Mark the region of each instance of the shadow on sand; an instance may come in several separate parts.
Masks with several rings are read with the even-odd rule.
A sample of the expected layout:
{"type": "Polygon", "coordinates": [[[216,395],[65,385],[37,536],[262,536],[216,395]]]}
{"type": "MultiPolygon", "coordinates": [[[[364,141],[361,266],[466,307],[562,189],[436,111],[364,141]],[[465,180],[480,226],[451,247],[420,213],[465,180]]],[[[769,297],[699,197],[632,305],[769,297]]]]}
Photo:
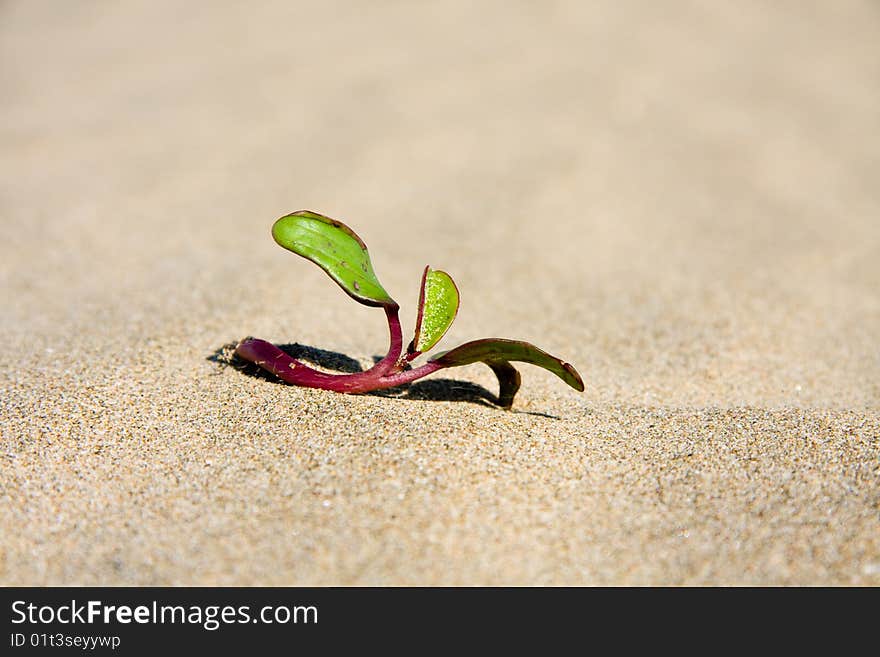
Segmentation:
{"type": "MultiPolygon", "coordinates": [[[[434,378],[427,380],[419,381],[397,387],[374,391],[365,394],[372,396],[409,400],[466,402],[499,409],[497,396],[482,386],[465,381],[443,378],[434,378]]],[[[360,373],[364,369],[358,361],[340,353],[293,343],[275,345],[292,357],[317,367],[342,373],[360,373]]],[[[288,385],[273,375],[252,363],[238,357],[235,353],[236,343],[228,343],[217,349],[206,359],[223,367],[232,367],[247,375],[280,385],[288,385]]],[[[554,419],[560,419],[555,416],[543,413],[523,411],[512,411],[554,419]]],[[[382,358],[373,356],[373,360],[377,361],[382,358]]]]}

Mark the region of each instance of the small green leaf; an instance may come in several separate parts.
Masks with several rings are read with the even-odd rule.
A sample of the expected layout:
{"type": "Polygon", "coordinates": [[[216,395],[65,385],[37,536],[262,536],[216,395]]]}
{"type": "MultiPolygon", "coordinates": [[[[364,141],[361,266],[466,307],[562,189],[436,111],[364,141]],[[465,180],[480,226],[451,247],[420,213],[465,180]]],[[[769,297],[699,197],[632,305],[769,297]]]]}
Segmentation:
{"type": "Polygon", "coordinates": [[[432,358],[430,362],[436,362],[448,367],[465,365],[477,362],[485,362],[492,367],[492,363],[500,361],[520,361],[539,366],[554,373],[569,385],[579,391],[584,391],[583,381],[573,366],[527,342],[496,338],[489,338],[470,342],[432,358]]]}
{"type": "Polygon", "coordinates": [[[459,292],[451,276],[444,271],[432,270],[428,265],[424,271],[421,284],[418,313],[414,337],[408,348],[409,354],[416,354],[425,352],[433,348],[446,332],[455,319],[459,305],[459,292]]]}
{"type": "Polygon", "coordinates": [[[350,296],[361,303],[370,306],[398,307],[396,303],[384,289],[374,273],[366,245],[355,232],[343,223],[310,211],[300,211],[282,217],[275,222],[272,228],[272,236],[279,245],[312,261],[324,270],[350,296]]]}

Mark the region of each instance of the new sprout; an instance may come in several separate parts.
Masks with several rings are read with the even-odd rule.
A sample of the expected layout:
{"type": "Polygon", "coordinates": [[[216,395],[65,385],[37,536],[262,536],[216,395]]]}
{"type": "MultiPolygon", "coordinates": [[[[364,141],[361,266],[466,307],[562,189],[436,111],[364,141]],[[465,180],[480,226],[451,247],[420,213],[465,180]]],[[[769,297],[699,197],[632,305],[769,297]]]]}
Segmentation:
{"type": "Polygon", "coordinates": [[[459,305],[459,291],[448,273],[426,267],[422,276],[418,312],[414,336],[404,353],[398,305],[385,290],[374,273],[366,245],[355,232],[343,223],[310,211],[299,211],[280,218],[273,225],[272,236],[279,245],[317,264],[353,299],[364,305],[383,308],[388,322],[390,338],[389,352],[371,368],[363,372],[334,374],[318,371],[293,358],[273,344],[256,338],[246,338],[235,347],[238,356],[257,365],[290,384],[348,393],[362,393],[407,384],[442,369],[482,362],[492,369],[499,381],[498,404],[509,410],[521,381],[519,373],[510,361],[521,361],[542,367],[552,372],[578,391],[584,391],[584,383],[573,366],[527,342],[497,338],[489,338],[472,341],[435,356],[418,367],[410,367],[410,361],[432,349],[448,330],[456,316],[459,305]]]}

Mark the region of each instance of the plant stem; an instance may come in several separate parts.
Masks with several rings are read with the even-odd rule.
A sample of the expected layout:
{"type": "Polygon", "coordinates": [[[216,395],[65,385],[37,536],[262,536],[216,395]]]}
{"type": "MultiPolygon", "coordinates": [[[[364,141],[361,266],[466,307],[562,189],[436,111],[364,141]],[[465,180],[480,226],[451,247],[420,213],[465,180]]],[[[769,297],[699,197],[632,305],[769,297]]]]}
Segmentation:
{"type": "MultiPolygon", "coordinates": [[[[388,375],[380,373],[379,365],[386,361],[388,357],[368,371],[351,374],[331,374],[318,371],[294,359],[273,344],[260,339],[250,338],[241,342],[236,349],[236,354],[270,372],[288,383],[301,386],[325,389],[346,393],[359,393],[403,385],[443,368],[442,364],[429,362],[417,368],[400,371],[394,371],[388,375]]],[[[386,371],[395,367],[399,350],[390,368],[383,367],[386,371]]],[[[389,323],[391,323],[391,313],[389,313],[389,323]]],[[[392,345],[394,341],[392,332],[392,345]]]]}
{"type": "Polygon", "coordinates": [[[390,345],[387,355],[365,373],[372,373],[378,376],[384,375],[392,371],[400,369],[400,357],[403,346],[402,330],[399,318],[399,306],[384,306],[389,328],[390,338],[390,345]]]}

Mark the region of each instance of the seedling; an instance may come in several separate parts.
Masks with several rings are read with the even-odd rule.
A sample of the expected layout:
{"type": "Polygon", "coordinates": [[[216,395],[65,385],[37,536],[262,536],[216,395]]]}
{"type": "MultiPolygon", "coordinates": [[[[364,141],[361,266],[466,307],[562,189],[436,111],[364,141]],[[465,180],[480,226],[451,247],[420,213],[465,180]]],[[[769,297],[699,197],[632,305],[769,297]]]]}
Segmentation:
{"type": "Polygon", "coordinates": [[[415,335],[404,353],[398,305],[385,290],[375,275],[365,243],[345,224],[310,211],[299,211],[280,218],[273,225],[272,236],[279,245],[317,264],[353,299],[367,306],[380,307],[385,311],[390,333],[390,345],[387,355],[367,371],[347,374],[334,374],[318,371],[293,358],[270,342],[248,337],[236,346],[236,354],[291,384],[348,393],[360,393],[403,385],[445,368],[483,362],[493,370],[499,381],[499,406],[510,409],[521,382],[520,375],[509,361],[521,361],[545,368],[579,391],[585,390],[582,379],[571,365],[524,341],[490,338],[471,341],[433,357],[418,367],[411,367],[410,362],[436,345],[452,324],[459,308],[459,291],[448,273],[426,267],[422,275],[415,335]]]}

